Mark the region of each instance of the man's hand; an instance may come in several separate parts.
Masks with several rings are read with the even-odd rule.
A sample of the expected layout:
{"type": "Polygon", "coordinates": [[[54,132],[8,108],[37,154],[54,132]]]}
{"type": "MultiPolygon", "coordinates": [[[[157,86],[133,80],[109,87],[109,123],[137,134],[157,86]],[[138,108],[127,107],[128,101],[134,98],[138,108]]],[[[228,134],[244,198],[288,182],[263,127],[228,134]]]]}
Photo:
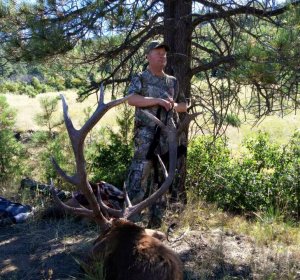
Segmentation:
{"type": "Polygon", "coordinates": [[[167,111],[171,110],[174,106],[174,100],[171,98],[166,99],[168,100],[164,99],[158,98],[158,105],[162,107],[167,111]]]}

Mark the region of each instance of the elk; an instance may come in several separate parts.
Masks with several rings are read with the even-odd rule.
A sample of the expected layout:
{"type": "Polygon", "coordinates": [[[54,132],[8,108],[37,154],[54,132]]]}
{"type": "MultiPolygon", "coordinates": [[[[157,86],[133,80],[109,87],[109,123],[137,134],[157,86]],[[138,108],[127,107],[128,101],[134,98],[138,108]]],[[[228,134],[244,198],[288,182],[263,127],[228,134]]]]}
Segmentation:
{"type": "MultiPolygon", "coordinates": [[[[61,207],[80,216],[91,218],[99,225],[101,232],[89,254],[87,265],[93,265],[95,261],[103,263],[105,276],[105,280],[139,280],[137,279],[150,280],[156,279],[165,280],[183,280],[183,267],[178,255],[162,243],[159,239],[163,239],[164,234],[154,230],[145,229],[129,221],[130,218],[152,204],[167,191],[173,180],[175,174],[177,153],[177,130],[171,117],[167,125],[166,125],[145,110],[145,114],[160,126],[168,138],[169,148],[169,165],[168,172],[161,159],[160,162],[164,172],[165,180],[160,187],[154,193],[144,200],[136,205],[132,205],[124,187],[125,201],[125,205],[123,209],[113,209],[107,206],[101,199],[100,191],[95,195],[88,180],[87,172],[85,167],[84,148],[84,142],[88,133],[94,126],[104,115],[108,110],[126,101],[129,96],[114,100],[106,104],[104,102],[104,91],[102,86],[101,88],[99,101],[95,111],[85,124],[79,130],[75,129],[68,114],[68,106],[63,95],[61,97],[63,105],[63,111],[64,119],[75,157],[76,171],[74,175],[69,175],[59,167],[54,158],[52,161],[59,175],[72,184],[78,187],[88,201],[89,207],[87,208],[79,204],[76,206],[69,206],[65,204],[52,192],[55,201],[61,207]]],[[[191,117],[181,123],[184,127],[191,118],[191,117]]]]}

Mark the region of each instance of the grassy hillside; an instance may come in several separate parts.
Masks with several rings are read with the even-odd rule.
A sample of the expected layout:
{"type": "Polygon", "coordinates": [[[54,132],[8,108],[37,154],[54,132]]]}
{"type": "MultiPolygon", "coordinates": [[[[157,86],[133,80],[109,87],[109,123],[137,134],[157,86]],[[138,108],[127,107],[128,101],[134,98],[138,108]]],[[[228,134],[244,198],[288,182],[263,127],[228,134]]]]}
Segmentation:
{"type": "MultiPolygon", "coordinates": [[[[34,121],[34,116],[41,111],[39,100],[45,97],[59,96],[60,93],[64,94],[68,102],[70,115],[73,121],[75,126],[79,127],[82,124],[85,117],[84,109],[91,107],[92,111],[96,109],[96,96],[92,95],[82,102],[76,100],[77,96],[76,92],[71,90],[58,93],[52,92],[38,95],[37,97],[33,98],[23,95],[5,94],[9,105],[17,111],[17,117],[16,130],[23,131],[30,130],[36,130],[40,129],[34,121]]],[[[252,134],[259,130],[263,130],[269,132],[273,139],[279,143],[285,144],[290,136],[300,125],[300,115],[291,114],[284,117],[276,116],[269,116],[262,120],[255,126],[253,122],[247,121],[243,121],[240,128],[229,127],[227,131],[227,135],[229,138],[229,144],[233,151],[237,150],[243,138],[252,134]]],[[[112,109],[106,114],[98,125],[98,126],[114,126],[118,109],[112,109]]],[[[58,108],[57,116],[62,116],[62,109],[60,105],[58,108]]]]}
{"type": "Polygon", "coordinates": [[[272,140],[280,144],[285,144],[288,140],[294,131],[300,128],[300,115],[291,114],[284,117],[274,116],[268,116],[262,120],[257,124],[247,121],[243,122],[240,128],[229,127],[227,131],[227,135],[229,138],[229,144],[233,151],[237,150],[239,146],[243,139],[260,130],[268,132],[271,136],[272,140]]]}
{"type": "MultiPolygon", "coordinates": [[[[40,100],[41,98],[59,96],[60,93],[64,94],[67,100],[69,107],[69,113],[73,121],[75,126],[79,128],[83,123],[85,116],[84,109],[91,107],[92,111],[95,110],[97,102],[95,95],[92,95],[82,102],[76,101],[77,95],[75,91],[66,91],[57,93],[53,92],[41,94],[34,98],[29,97],[25,95],[5,94],[6,99],[10,106],[16,110],[17,114],[16,130],[20,131],[33,130],[37,130],[42,129],[37,126],[34,120],[35,115],[41,111],[40,100]]],[[[107,113],[101,121],[102,126],[108,125],[113,126],[117,110],[113,109],[107,113]]],[[[62,107],[60,102],[59,104],[57,113],[57,117],[62,116],[62,107]]]]}

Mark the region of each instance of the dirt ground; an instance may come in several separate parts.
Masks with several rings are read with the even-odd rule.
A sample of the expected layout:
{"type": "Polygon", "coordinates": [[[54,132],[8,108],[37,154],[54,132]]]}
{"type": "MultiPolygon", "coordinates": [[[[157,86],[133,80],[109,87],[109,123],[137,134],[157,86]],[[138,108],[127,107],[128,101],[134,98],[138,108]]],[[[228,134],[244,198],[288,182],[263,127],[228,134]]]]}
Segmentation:
{"type": "MultiPolygon", "coordinates": [[[[93,239],[97,236],[97,227],[74,219],[50,220],[41,220],[37,219],[23,224],[1,226],[0,231],[0,280],[19,279],[23,280],[54,279],[83,279],[84,275],[80,268],[80,261],[92,243],[93,239]]],[[[173,243],[165,242],[178,253],[184,264],[186,280],[207,279],[300,279],[300,262],[289,252],[275,252],[270,248],[259,248],[248,236],[237,235],[219,228],[209,229],[189,230],[181,240],[173,243]]]]}

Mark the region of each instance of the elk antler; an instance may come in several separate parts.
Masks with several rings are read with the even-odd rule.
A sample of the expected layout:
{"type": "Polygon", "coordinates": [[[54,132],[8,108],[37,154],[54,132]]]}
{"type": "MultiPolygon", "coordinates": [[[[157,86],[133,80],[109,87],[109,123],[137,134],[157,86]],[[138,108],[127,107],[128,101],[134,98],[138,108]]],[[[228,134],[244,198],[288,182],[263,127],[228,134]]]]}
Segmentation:
{"type": "Polygon", "coordinates": [[[128,96],[112,101],[106,104],[104,102],[104,90],[101,84],[100,98],[95,111],[85,124],[79,130],[75,129],[68,113],[68,106],[63,95],[61,95],[63,106],[63,111],[64,119],[67,130],[72,146],[75,158],[76,166],[76,170],[75,174],[71,176],[66,174],[66,172],[62,170],[53,157],[52,161],[59,175],[72,184],[77,186],[83,193],[89,203],[91,210],[84,207],[69,207],[59,200],[52,189],[52,193],[57,203],[62,206],[65,210],[74,212],[75,214],[94,218],[97,223],[104,228],[109,227],[109,222],[102,213],[99,205],[88,180],[85,166],[86,164],[84,156],[84,142],[88,133],[104,115],[108,110],[126,101],[130,97],[128,96]]]}
{"type": "MultiPolygon", "coordinates": [[[[77,207],[70,207],[63,203],[57,196],[52,187],[52,193],[57,203],[67,211],[71,211],[78,215],[93,218],[99,224],[102,229],[106,229],[110,226],[110,222],[104,217],[103,212],[107,213],[111,216],[115,217],[128,219],[137,213],[141,212],[145,208],[151,205],[167,191],[173,180],[175,175],[177,155],[177,135],[191,120],[194,116],[188,116],[177,130],[172,117],[169,118],[166,126],[158,119],[146,110],[142,110],[148,117],[161,127],[162,131],[168,139],[169,151],[169,167],[168,172],[161,159],[160,161],[165,175],[165,180],[157,191],[141,202],[133,206],[127,196],[126,185],[124,189],[127,204],[127,208],[120,210],[113,209],[104,204],[100,195],[96,198],[87,177],[84,154],[84,142],[88,133],[103,116],[110,109],[122,103],[127,100],[129,96],[104,104],[104,91],[101,85],[100,98],[96,109],[93,114],[80,130],[75,129],[68,114],[68,107],[65,98],[61,95],[63,106],[64,119],[75,157],[76,165],[76,170],[75,174],[71,176],[66,174],[58,165],[54,158],[51,159],[58,173],[67,181],[75,185],[81,190],[88,201],[91,209],[88,209],[81,205],[77,207]]],[[[172,112],[169,113],[172,116],[172,112]]]]}
{"type": "Polygon", "coordinates": [[[164,124],[152,114],[145,110],[141,110],[145,114],[153,121],[162,128],[162,132],[168,137],[169,153],[169,168],[168,173],[163,162],[159,156],[159,161],[161,165],[164,172],[165,180],[160,187],[154,193],[144,200],[139,203],[132,206],[127,196],[126,187],[125,190],[125,194],[128,207],[122,210],[111,209],[100,200],[99,202],[102,208],[106,210],[109,214],[115,217],[128,219],[134,215],[140,212],[147,207],[151,205],[161,196],[166,193],[173,181],[175,174],[176,169],[177,153],[177,137],[180,132],[188,125],[190,121],[200,114],[187,115],[180,125],[177,130],[172,117],[168,119],[168,124],[166,125],[164,124]]]}

